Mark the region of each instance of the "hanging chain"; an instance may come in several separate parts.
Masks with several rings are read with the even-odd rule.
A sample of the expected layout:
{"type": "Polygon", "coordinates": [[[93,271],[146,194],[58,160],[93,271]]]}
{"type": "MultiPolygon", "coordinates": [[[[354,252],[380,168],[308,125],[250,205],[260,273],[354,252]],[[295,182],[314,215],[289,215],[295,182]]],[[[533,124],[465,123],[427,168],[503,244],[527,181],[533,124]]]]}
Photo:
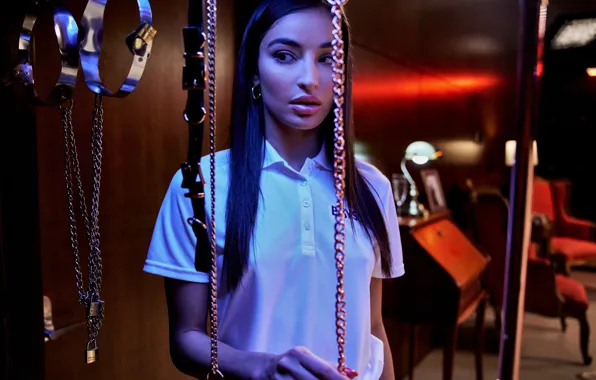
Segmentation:
{"type": "MultiPolygon", "coordinates": [[[[67,193],[70,234],[71,246],[73,251],[75,272],[76,284],[78,295],[78,301],[81,305],[86,303],[87,295],[84,289],[83,280],[80,263],[77,227],[74,206],[74,198],[72,182],[73,176],[72,171],[79,167],[78,163],[78,158],[75,154],[74,158],[77,162],[73,162],[73,158],[71,158],[71,145],[75,142],[71,142],[72,130],[72,108],[73,104],[71,99],[69,107],[60,107],[62,115],[62,120],[64,147],[64,156],[65,178],[67,193]]],[[[89,232],[89,221],[84,203],[82,203],[81,211],[88,234],[89,232]]],[[[82,193],[82,188],[80,188],[78,193],[82,193]]],[[[78,174],[76,177],[81,178],[78,174]]]]}
{"type": "Polygon", "coordinates": [[[345,192],[345,150],[344,127],[344,85],[345,79],[344,46],[342,27],[342,5],[346,0],[329,1],[332,5],[331,11],[333,18],[333,78],[334,86],[335,116],[334,121],[335,125],[334,134],[335,139],[334,150],[334,172],[336,195],[338,200],[335,229],[335,254],[337,274],[336,313],[336,327],[338,350],[338,371],[344,374],[346,370],[345,359],[346,312],[345,291],[344,293],[345,229],[344,200],[345,192]]]}
{"type": "Polygon", "coordinates": [[[209,131],[210,171],[211,209],[211,262],[210,285],[210,327],[211,349],[211,371],[206,378],[209,379],[213,375],[223,379],[223,374],[219,371],[218,356],[218,317],[217,294],[217,257],[215,207],[216,200],[215,181],[215,160],[216,138],[216,85],[215,64],[217,13],[216,0],[207,0],[207,53],[208,65],[209,131]]]}
{"type": "Polygon", "coordinates": [[[94,241],[94,251],[92,257],[94,261],[94,269],[90,274],[94,276],[92,279],[96,293],[91,295],[98,298],[101,290],[102,280],[102,271],[103,267],[100,246],[99,217],[99,205],[100,193],[102,157],[103,150],[102,146],[103,136],[103,107],[101,95],[95,95],[95,106],[93,112],[93,118],[91,139],[92,145],[93,179],[92,207],[91,214],[91,220],[93,228],[92,232],[94,241]]]}
{"type": "Polygon", "coordinates": [[[100,246],[99,219],[99,201],[101,178],[103,128],[103,112],[102,99],[101,95],[96,95],[93,113],[91,140],[91,148],[93,168],[93,182],[92,187],[91,210],[88,212],[80,171],[80,165],[72,119],[72,99],[67,107],[61,106],[64,147],[65,178],[67,193],[70,239],[73,252],[78,302],[86,307],[87,327],[88,334],[87,347],[87,363],[92,363],[96,361],[97,339],[104,317],[103,302],[100,298],[102,271],[102,260],[100,246]],[[89,244],[88,267],[88,289],[84,289],[83,275],[81,270],[76,215],[74,207],[73,175],[76,183],[79,199],[79,206],[89,244]]]}

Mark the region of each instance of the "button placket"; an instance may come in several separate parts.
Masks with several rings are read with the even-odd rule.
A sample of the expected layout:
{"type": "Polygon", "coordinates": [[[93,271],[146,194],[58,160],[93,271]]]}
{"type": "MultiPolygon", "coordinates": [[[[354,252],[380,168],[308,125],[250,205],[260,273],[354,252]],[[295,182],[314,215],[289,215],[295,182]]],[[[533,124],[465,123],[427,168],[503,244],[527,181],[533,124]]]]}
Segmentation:
{"type": "Polygon", "coordinates": [[[312,202],[312,193],[309,181],[307,178],[299,182],[298,191],[299,197],[301,204],[300,218],[302,251],[304,255],[315,255],[314,244],[314,239],[313,220],[314,212],[312,202]]]}

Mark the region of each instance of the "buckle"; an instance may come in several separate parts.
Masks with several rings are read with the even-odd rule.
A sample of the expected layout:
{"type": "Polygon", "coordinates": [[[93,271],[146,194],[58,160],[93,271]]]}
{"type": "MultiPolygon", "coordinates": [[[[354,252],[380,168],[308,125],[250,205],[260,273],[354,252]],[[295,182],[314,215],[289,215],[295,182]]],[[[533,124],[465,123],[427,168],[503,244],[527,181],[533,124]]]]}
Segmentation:
{"type": "Polygon", "coordinates": [[[200,60],[199,62],[194,62],[188,65],[183,67],[182,79],[183,83],[182,84],[183,90],[200,90],[202,91],[206,89],[206,74],[204,61],[200,60]]]}
{"type": "Polygon", "coordinates": [[[194,164],[192,163],[186,162],[181,165],[181,170],[183,177],[183,182],[182,187],[190,190],[191,191],[184,196],[195,198],[200,198],[193,195],[203,193],[205,192],[203,191],[205,182],[201,168],[198,162],[194,164]],[[197,174],[200,180],[197,182],[197,174]]]}
{"type": "Polygon", "coordinates": [[[140,24],[136,30],[129,34],[126,38],[126,43],[130,50],[133,54],[142,56],[146,53],[144,51],[148,44],[152,42],[157,32],[158,31],[146,22],[145,23],[140,24]]]}
{"type": "Polygon", "coordinates": [[[183,68],[183,90],[206,90],[206,75],[204,55],[203,51],[206,40],[206,35],[198,27],[188,26],[183,29],[184,51],[184,56],[186,64],[183,68]]]}
{"type": "Polygon", "coordinates": [[[192,57],[202,55],[202,51],[204,47],[207,38],[204,32],[199,28],[195,26],[188,26],[183,28],[183,36],[185,56],[190,56],[192,57]]]}

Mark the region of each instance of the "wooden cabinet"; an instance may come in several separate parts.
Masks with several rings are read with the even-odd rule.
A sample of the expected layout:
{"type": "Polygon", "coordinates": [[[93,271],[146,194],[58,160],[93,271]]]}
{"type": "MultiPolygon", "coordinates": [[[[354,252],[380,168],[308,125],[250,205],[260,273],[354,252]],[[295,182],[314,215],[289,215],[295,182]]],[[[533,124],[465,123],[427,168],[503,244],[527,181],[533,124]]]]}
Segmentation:
{"type": "MultiPolygon", "coordinates": [[[[413,377],[413,368],[421,358],[412,354],[416,349],[416,344],[422,344],[430,351],[431,345],[418,339],[421,334],[419,326],[431,325],[440,329],[444,334],[444,379],[451,379],[454,353],[458,325],[478,310],[478,340],[477,365],[479,378],[481,378],[481,351],[486,293],[480,281],[490,259],[482,254],[450,219],[448,211],[425,218],[400,218],[400,226],[406,275],[396,281],[388,281],[384,286],[384,297],[383,312],[386,319],[409,325],[408,363],[410,376],[413,377]]],[[[433,335],[422,332],[422,337],[433,335]]]]}

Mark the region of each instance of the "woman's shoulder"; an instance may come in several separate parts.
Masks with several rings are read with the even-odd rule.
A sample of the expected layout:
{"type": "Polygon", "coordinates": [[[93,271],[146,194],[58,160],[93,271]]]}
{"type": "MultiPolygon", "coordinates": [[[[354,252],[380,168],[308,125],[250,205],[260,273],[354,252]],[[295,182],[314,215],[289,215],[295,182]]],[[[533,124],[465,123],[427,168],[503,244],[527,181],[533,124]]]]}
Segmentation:
{"type": "MultiPolygon", "coordinates": [[[[230,149],[226,149],[215,152],[215,166],[218,168],[223,167],[227,167],[229,163],[230,149]]],[[[202,155],[200,163],[202,168],[204,172],[210,167],[210,154],[202,155]]]]}
{"type": "MultiPolygon", "coordinates": [[[[226,170],[229,166],[229,148],[224,150],[220,150],[215,153],[215,161],[216,175],[222,173],[222,170],[226,170]]],[[[211,174],[210,171],[210,155],[208,154],[201,157],[200,162],[202,172],[204,180],[209,183],[211,174]]],[[[174,174],[171,180],[170,187],[175,189],[179,192],[186,192],[186,190],[181,190],[180,185],[183,180],[183,174],[182,169],[178,168],[174,174]]],[[[216,182],[219,180],[216,176],[216,182]]]]}
{"type": "Polygon", "coordinates": [[[377,167],[372,164],[361,159],[355,158],[356,166],[358,170],[367,182],[374,188],[378,191],[382,191],[383,192],[391,188],[391,184],[387,176],[382,173],[377,167]]]}

